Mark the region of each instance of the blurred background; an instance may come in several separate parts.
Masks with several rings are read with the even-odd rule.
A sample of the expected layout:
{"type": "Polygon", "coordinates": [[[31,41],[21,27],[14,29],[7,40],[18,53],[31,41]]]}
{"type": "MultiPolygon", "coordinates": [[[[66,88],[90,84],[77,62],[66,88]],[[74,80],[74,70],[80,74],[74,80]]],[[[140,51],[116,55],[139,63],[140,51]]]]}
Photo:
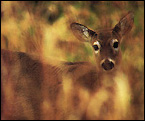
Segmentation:
{"type": "Polygon", "coordinates": [[[38,55],[46,59],[51,58],[58,60],[64,61],[70,61],[72,62],[85,60],[94,63],[94,59],[93,52],[92,48],[86,43],[80,43],[72,34],[69,28],[70,22],[77,22],[82,24],[94,30],[105,28],[109,28],[113,27],[117,24],[121,17],[125,15],[129,11],[133,11],[135,15],[134,22],[134,26],[130,33],[123,39],[121,47],[122,53],[122,59],[123,67],[126,73],[129,77],[132,95],[131,101],[132,117],[134,119],[144,119],[144,1],[111,1],[113,2],[105,1],[72,1],[68,2],[58,1],[13,1],[1,1],[1,48],[10,50],[17,51],[25,52],[38,55]]]}

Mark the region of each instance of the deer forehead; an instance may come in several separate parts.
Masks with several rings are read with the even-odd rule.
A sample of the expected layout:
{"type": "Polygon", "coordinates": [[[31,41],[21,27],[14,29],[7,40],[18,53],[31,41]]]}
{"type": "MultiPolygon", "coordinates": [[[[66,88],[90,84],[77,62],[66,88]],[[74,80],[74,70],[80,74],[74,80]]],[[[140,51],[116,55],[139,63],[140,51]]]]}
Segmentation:
{"type": "Polygon", "coordinates": [[[94,38],[94,42],[93,43],[97,41],[100,41],[98,42],[102,45],[108,45],[112,40],[116,40],[119,41],[120,39],[121,38],[117,38],[119,37],[112,33],[112,30],[101,30],[103,31],[98,31],[97,33],[97,37],[94,38]]]}

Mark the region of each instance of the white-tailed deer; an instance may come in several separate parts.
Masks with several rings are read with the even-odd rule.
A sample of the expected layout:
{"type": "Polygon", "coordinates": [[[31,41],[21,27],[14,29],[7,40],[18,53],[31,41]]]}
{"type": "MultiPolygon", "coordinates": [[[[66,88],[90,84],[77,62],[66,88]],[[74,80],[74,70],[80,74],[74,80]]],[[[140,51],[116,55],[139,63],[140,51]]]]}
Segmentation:
{"type": "Polygon", "coordinates": [[[129,115],[128,111],[129,105],[128,101],[130,96],[128,88],[127,81],[126,77],[121,73],[119,64],[121,57],[120,46],[121,40],[124,35],[132,29],[134,16],[132,12],[129,12],[126,16],[122,18],[116,26],[112,29],[108,29],[102,30],[95,32],[89,29],[85,26],[78,23],[72,23],[70,26],[74,34],[79,40],[89,42],[94,50],[94,52],[96,59],[96,66],[88,62],[66,62],[61,64],[57,66],[44,62],[40,59],[36,59],[30,55],[25,53],[19,52],[14,52],[6,50],[1,50],[1,113],[2,119],[127,119],[129,115]],[[122,90],[125,91],[122,96],[122,90]]]}

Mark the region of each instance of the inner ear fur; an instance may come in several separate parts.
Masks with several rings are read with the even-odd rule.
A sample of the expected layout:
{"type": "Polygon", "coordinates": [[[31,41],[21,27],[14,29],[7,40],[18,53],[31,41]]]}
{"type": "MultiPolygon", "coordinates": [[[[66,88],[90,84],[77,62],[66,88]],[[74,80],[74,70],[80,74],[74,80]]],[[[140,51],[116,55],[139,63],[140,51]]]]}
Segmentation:
{"type": "Polygon", "coordinates": [[[114,28],[113,31],[114,32],[118,33],[121,37],[122,36],[126,34],[132,29],[134,21],[134,16],[133,12],[128,12],[119,22],[114,28]]]}
{"type": "Polygon", "coordinates": [[[97,36],[96,32],[94,32],[94,31],[89,29],[85,26],[81,24],[77,23],[72,23],[70,26],[73,33],[80,41],[86,42],[90,42],[93,38],[95,36],[97,36]]]}

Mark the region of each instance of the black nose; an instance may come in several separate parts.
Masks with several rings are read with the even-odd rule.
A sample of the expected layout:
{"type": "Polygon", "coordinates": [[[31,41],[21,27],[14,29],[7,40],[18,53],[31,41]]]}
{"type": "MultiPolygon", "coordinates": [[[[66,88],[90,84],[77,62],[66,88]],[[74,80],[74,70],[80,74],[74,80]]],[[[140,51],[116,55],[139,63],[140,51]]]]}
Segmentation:
{"type": "Polygon", "coordinates": [[[107,59],[102,63],[102,65],[103,69],[109,71],[107,70],[111,70],[114,66],[114,63],[111,61],[107,59]]]}

